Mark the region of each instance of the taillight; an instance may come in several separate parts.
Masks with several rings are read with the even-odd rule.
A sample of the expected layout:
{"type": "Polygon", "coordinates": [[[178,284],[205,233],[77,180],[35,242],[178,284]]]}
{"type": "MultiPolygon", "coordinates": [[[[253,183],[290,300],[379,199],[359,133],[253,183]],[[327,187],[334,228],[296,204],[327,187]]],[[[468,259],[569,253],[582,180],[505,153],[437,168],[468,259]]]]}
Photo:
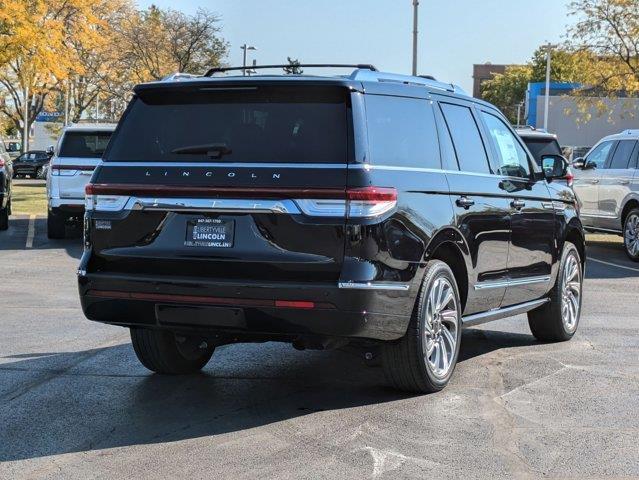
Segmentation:
{"type": "Polygon", "coordinates": [[[99,194],[97,189],[94,184],[88,183],[85,188],[85,211],[109,211],[114,212],[121,211],[127,204],[130,198],[129,196],[125,195],[99,194]]]}
{"type": "Polygon", "coordinates": [[[569,168],[565,177],[564,177],[567,183],[567,186],[572,187],[573,185],[574,179],[574,175],[570,169],[569,168]]]}
{"type": "Polygon", "coordinates": [[[397,193],[396,188],[374,187],[359,188],[347,189],[346,194],[349,206],[348,217],[375,217],[386,213],[394,208],[397,203],[397,193]]]}

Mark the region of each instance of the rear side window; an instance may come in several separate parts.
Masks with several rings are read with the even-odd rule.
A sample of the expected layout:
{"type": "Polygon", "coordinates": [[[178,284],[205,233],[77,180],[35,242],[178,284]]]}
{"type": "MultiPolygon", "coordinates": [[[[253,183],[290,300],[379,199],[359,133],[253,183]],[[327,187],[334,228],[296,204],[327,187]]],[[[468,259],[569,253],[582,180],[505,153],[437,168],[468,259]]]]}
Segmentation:
{"type": "Polygon", "coordinates": [[[440,154],[436,126],[432,106],[429,101],[422,99],[373,95],[366,95],[366,104],[370,160],[372,164],[419,168],[441,169],[440,154]]]}
{"type": "Polygon", "coordinates": [[[618,145],[609,163],[605,168],[612,169],[625,169],[632,168],[630,165],[631,157],[637,143],[636,141],[623,140],[619,141],[618,145]]]}
{"type": "Polygon", "coordinates": [[[67,131],[64,135],[59,154],[60,157],[93,158],[101,158],[108,144],[112,134],[111,132],[98,131],[92,132],[86,131],[67,131]]]}
{"type": "Polygon", "coordinates": [[[522,139],[533,156],[537,164],[541,167],[541,158],[545,155],[563,155],[562,151],[556,139],[552,138],[542,139],[526,137],[522,137],[522,139]]]}
{"type": "Polygon", "coordinates": [[[344,89],[330,88],[293,87],[191,88],[182,87],[174,90],[155,90],[144,92],[135,99],[124,119],[105,157],[105,161],[168,162],[218,161],[242,163],[346,163],[348,154],[348,94],[344,89]]]}
{"type": "Polygon", "coordinates": [[[486,151],[477,125],[471,112],[470,108],[464,106],[442,103],[441,108],[453,141],[458,162],[461,171],[480,173],[490,173],[486,151]]]}

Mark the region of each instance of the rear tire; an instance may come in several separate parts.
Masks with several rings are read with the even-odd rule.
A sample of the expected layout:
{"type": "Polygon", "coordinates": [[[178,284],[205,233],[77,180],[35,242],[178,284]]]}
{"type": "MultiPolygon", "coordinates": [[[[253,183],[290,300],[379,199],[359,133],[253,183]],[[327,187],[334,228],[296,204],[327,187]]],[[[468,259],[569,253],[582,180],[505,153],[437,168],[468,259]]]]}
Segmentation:
{"type": "Polygon", "coordinates": [[[43,173],[43,169],[42,167],[38,167],[36,170],[34,179],[35,178],[37,179],[41,179],[44,178],[43,173]]]}
{"type": "Polygon", "coordinates": [[[47,218],[47,235],[49,239],[64,239],[66,235],[66,219],[63,215],[56,214],[49,210],[47,218]]]}
{"type": "Polygon", "coordinates": [[[635,208],[630,211],[626,217],[624,222],[623,231],[624,246],[626,253],[630,259],[636,262],[639,262],[639,209],[635,208]]]}
{"type": "Polygon", "coordinates": [[[202,369],[209,361],[214,351],[213,347],[200,348],[196,340],[182,337],[184,341],[179,341],[175,334],[169,331],[140,328],[131,328],[130,331],[132,343],[137,357],[146,368],[157,373],[173,375],[194,373],[202,369]]]}
{"type": "Polygon", "coordinates": [[[10,204],[8,203],[6,207],[0,209],[0,231],[4,231],[8,229],[9,225],[9,220],[10,204]]]}
{"type": "Polygon", "coordinates": [[[577,249],[573,243],[566,242],[564,248],[555,285],[549,295],[550,302],[528,313],[528,320],[531,331],[535,338],[541,341],[555,342],[570,340],[576,332],[580,318],[583,286],[583,273],[581,260],[577,249]]]}
{"type": "Polygon", "coordinates": [[[420,393],[431,393],[444,389],[453,373],[458,357],[461,338],[461,304],[456,280],[449,266],[442,261],[433,260],[428,263],[411,321],[404,337],[398,342],[383,344],[382,349],[382,360],[385,373],[390,383],[397,389],[420,393]]]}

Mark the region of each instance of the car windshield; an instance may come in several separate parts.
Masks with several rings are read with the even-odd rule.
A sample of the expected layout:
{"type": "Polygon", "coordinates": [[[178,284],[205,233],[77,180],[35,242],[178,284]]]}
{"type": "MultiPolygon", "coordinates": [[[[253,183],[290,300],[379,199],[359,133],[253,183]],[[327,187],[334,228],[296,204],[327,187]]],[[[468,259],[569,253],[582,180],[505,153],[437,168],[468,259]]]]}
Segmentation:
{"type": "Polygon", "coordinates": [[[554,138],[528,138],[524,137],[523,140],[533,156],[537,164],[541,166],[541,160],[543,155],[562,155],[562,151],[557,140],[554,138]]]}
{"type": "Polygon", "coordinates": [[[48,157],[46,153],[47,152],[27,152],[19,157],[20,160],[29,161],[40,160],[49,158],[48,157]]]}
{"type": "Polygon", "coordinates": [[[134,101],[105,157],[105,161],[134,161],[183,162],[204,161],[298,163],[346,163],[348,141],[346,95],[343,90],[334,88],[266,87],[244,89],[176,89],[171,92],[157,91],[146,92],[134,101]]]}
{"type": "Polygon", "coordinates": [[[93,158],[101,158],[113,132],[105,131],[67,131],[64,135],[59,154],[60,157],[93,158]]]}

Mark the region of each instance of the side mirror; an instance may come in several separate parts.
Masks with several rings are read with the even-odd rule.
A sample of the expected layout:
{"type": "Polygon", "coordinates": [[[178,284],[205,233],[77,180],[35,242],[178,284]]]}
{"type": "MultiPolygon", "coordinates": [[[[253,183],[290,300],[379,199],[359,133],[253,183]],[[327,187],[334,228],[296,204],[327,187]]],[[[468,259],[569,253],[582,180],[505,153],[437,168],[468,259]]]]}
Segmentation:
{"type": "Polygon", "coordinates": [[[585,161],[583,157],[579,157],[572,162],[572,167],[576,168],[577,169],[584,169],[585,165],[585,161]]]}
{"type": "Polygon", "coordinates": [[[48,147],[47,146],[46,152],[49,157],[52,157],[54,155],[55,151],[55,147],[52,145],[48,147]]]}
{"type": "Polygon", "coordinates": [[[543,155],[542,158],[542,170],[546,179],[547,180],[551,181],[554,179],[564,178],[568,172],[568,162],[563,156],[559,155],[543,155]]]}

